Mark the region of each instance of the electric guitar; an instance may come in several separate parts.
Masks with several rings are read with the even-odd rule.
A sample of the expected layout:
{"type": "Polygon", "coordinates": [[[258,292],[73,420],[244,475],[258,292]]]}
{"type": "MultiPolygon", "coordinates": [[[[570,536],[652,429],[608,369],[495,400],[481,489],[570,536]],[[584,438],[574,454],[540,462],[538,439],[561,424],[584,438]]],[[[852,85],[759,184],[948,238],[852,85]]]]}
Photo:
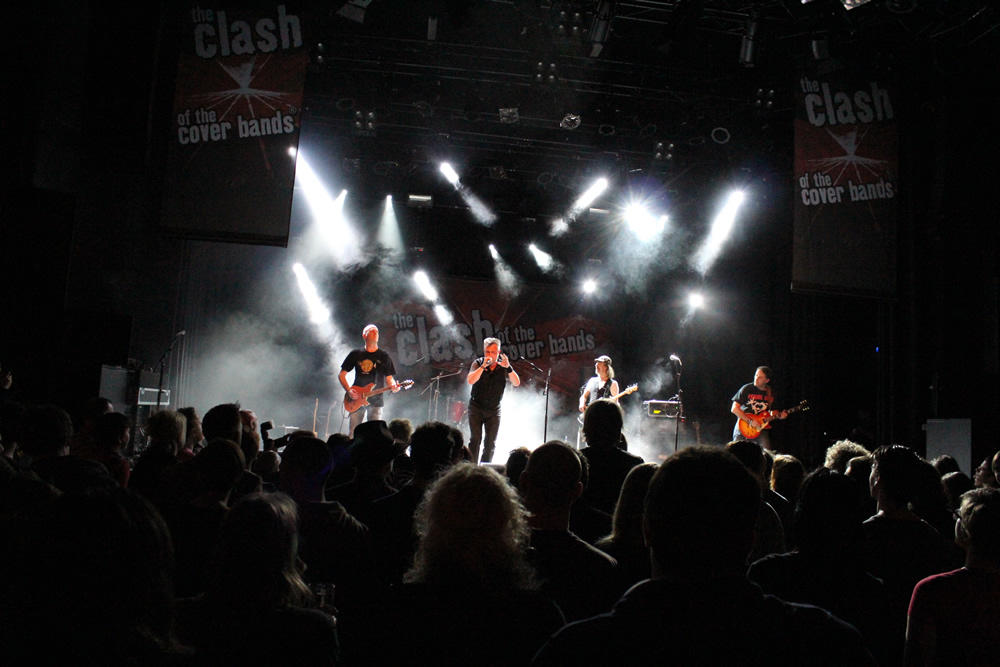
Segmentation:
{"type": "MultiPolygon", "coordinates": [[[[755,418],[754,424],[749,424],[745,421],[741,419],[738,423],[739,432],[748,440],[752,440],[757,438],[763,430],[771,428],[770,422],[774,419],[774,413],[777,412],[772,410],[763,412],[757,415],[750,416],[755,418]]],[[[785,411],[787,415],[802,411],[806,411],[810,409],[808,402],[804,400],[799,405],[786,410],[785,411]]]]}
{"type": "MultiPolygon", "coordinates": [[[[609,396],[606,400],[616,401],[620,398],[635,392],[639,389],[637,384],[630,385],[624,390],[617,394],[613,396],[609,396]]],[[[584,418],[583,412],[578,415],[578,421],[582,426],[584,418]]]]}
{"type": "MultiPolygon", "coordinates": [[[[359,389],[360,395],[357,399],[352,399],[349,393],[345,392],[345,396],[343,404],[344,408],[347,413],[352,413],[365,406],[369,405],[368,400],[369,397],[393,390],[393,387],[387,387],[374,389],[374,383],[370,383],[365,386],[356,386],[352,388],[359,389]]],[[[402,390],[409,390],[413,385],[413,380],[408,379],[398,383],[402,390]]]]}

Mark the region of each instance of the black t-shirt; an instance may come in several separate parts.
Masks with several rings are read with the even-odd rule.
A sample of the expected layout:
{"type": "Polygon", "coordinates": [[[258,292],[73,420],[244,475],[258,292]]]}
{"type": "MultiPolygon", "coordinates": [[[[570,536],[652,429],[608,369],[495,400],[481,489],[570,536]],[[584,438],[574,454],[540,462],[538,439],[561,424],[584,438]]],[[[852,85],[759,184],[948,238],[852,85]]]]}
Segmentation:
{"type": "Polygon", "coordinates": [[[743,411],[748,414],[752,414],[756,415],[770,409],[773,402],[773,394],[769,387],[764,390],[758,389],[754,383],[749,383],[745,385],[733,396],[732,401],[739,403],[743,411]]]}
{"type": "Polygon", "coordinates": [[[472,387],[470,403],[481,409],[491,410],[498,407],[503,396],[507,382],[507,376],[512,370],[511,366],[506,367],[496,364],[491,371],[490,366],[483,366],[486,357],[480,357],[473,363],[484,368],[479,380],[472,387]]]}
{"type": "MultiPolygon", "coordinates": [[[[391,358],[386,351],[379,349],[369,353],[366,348],[352,350],[342,364],[341,369],[349,372],[354,369],[355,374],[353,382],[353,386],[363,387],[372,383],[378,388],[384,387],[384,377],[395,375],[395,369],[391,358]]],[[[368,399],[369,403],[374,406],[383,406],[383,395],[379,394],[368,399]]]]}

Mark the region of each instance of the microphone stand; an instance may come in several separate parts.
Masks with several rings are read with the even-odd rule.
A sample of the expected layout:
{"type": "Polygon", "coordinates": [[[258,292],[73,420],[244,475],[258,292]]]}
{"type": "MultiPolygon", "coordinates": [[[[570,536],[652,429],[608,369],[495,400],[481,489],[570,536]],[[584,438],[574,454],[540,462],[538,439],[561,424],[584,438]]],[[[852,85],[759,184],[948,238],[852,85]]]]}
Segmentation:
{"type": "Polygon", "coordinates": [[[678,403],[678,411],[675,424],[675,454],[678,450],[679,436],[679,426],[684,414],[683,409],[683,392],[681,388],[682,364],[680,360],[676,355],[672,355],[671,359],[677,362],[676,381],[677,379],[677,393],[675,397],[678,403]]]}
{"type": "Polygon", "coordinates": [[[549,390],[552,370],[550,366],[548,370],[545,382],[545,387],[544,391],[545,399],[545,409],[543,429],[543,445],[547,440],[547,428],[549,408],[549,390]]]}
{"type": "Polygon", "coordinates": [[[458,375],[463,371],[461,369],[455,372],[446,374],[440,373],[434,377],[422,393],[426,392],[433,387],[434,391],[429,398],[428,411],[428,420],[438,421],[438,403],[440,395],[439,386],[441,379],[458,375]]]}
{"type": "MultiPolygon", "coordinates": [[[[184,332],[180,332],[174,336],[169,346],[164,352],[157,365],[159,368],[159,381],[157,394],[156,413],[160,410],[163,391],[163,384],[165,365],[166,361],[180,337],[185,334],[184,332]]],[[[156,370],[154,366],[154,371],[156,370]]]]}

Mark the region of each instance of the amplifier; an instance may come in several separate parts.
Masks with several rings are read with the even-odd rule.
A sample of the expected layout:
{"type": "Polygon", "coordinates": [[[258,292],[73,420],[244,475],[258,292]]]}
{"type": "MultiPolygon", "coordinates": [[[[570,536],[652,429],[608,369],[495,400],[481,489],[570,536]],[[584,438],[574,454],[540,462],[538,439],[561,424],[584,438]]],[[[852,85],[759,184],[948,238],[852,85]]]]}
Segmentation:
{"type": "MultiPolygon", "coordinates": [[[[157,403],[157,388],[141,387],[139,389],[137,405],[150,405],[155,406],[157,403]]],[[[161,394],[160,407],[169,405],[170,401],[170,390],[164,389],[161,394]]]]}
{"type": "Polygon", "coordinates": [[[655,419],[676,419],[678,415],[680,407],[680,401],[647,400],[642,403],[647,417],[655,419]]]}

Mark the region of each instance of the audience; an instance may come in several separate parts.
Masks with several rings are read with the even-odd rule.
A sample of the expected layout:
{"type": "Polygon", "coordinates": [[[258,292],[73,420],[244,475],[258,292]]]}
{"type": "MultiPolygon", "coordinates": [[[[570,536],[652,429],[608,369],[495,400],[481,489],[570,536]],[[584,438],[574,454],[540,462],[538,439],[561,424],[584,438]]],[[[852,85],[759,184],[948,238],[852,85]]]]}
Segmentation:
{"type": "Polygon", "coordinates": [[[1000,636],[997,631],[1000,626],[1000,489],[984,488],[969,491],[962,496],[955,529],[957,541],[966,552],[964,568],[922,579],[914,588],[909,608],[904,663],[909,666],[942,665],[993,665],[1000,659],[1000,636]]]}
{"type": "Polygon", "coordinates": [[[595,546],[616,559],[618,566],[618,578],[621,583],[621,589],[626,590],[632,585],[651,576],[651,568],[648,548],[645,543],[642,531],[642,520],[645,500],[650,482],[658,466],[652,463],[644,463],[632,469],[627,476],[614,513],[611,533],[597,542],[595,546]]]}
{"type": "Polygon", "coordinates": [[[856,457],[869,455],[870,453],[865,447],[855,442],[848,440],[841,440],[836,442],[827,449],[824,466],[829,469],[842,474],[846,472],[847,466],[851,459],[856,457]]]}
{"type": "Polygon", "coordinates": [[[621,592],[616,584],[616,561],[610,556],[582,540],[569,530],[570,510],[583,491],[581,458],[578,452],[563,441],[551,441],[534,450],[520,479],[520,494],[529,513],[528,520],[531,530],[529,559],[537,570],[541,583],[540,591],[554,600],[561,608],[567,620],[577,620],[608,611],[621,592]]]}
{"type": "Polygon", "coordinates": [[[178,636],[196,649],[199,665],[296,665],[313,667],[339,664],[339,647],[335,620],[327,612],[312,608],[313,597],[303,578],[297,552],[297,515],[295,503],[284,494],[259,494],[249,496],[236,503],[224,521],[219,542],[211,562],[207,590],[203,596],[183,601],[178,605],[178,636]]]}
{"type": "Polygon", "coordinates": [[[643,462],[642,458],[627,452],[620,448],[623,426],[623,412],[619,405],[607,399],[592,401],[584,413],[583,433],[588,445],[580,452],[587,458],[590,471],[589,481],[583,497],[590,505],[608,514],[613,512],[624,481],[629,471],[643,462]]]}
{"type": "Polygon", "coordinates": [[[614,664],[783,665],[872,665],[873,661],[856,629],[819,608],[788,603],[763,593],[744,576],[760,505],[760,484],[733,455],[718,448],[695,446],[676,452],[660,466],[649,485],[643,522],[645,539],[651,550],[652,578],[631,588],[609,613],[568,625],[552,637],[535,658],[535,665],[614,664]]]}

